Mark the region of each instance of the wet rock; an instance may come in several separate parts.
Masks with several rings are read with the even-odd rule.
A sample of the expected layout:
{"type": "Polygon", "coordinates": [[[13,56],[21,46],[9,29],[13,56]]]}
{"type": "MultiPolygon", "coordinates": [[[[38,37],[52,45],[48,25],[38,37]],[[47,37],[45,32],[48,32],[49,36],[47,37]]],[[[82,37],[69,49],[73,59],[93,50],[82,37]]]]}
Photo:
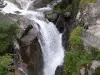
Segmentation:
{"type": "Polygon", "coordinates": [[[64,17],[61,13],[61,15],[59,15],[57,21],[56,22],[56,26],[61,34],[62,33],[63,33],[65,26],[65,22],[64,17]]]}
{"type": "Polygon", "coordinates": [[[63,75],[63,66],[58,66],[55,72],[55,75],[63,75]]]}
{"type": "Polygon", "coordinates": [[[69,12],[65,12],[64,15],[66,17],[68,17],[72,14],[69,12]]]}
{"type": "Polygon", "coordinates": [[[31,64],[29,64],[28,69],[28,71],[29,75],[42,75],[43,63],[42,53],[40,47],[39,43],[37,39],[36,38],[30,46],[29,56],[31,64]]]}
{"type": "Polygon", "coordinates": [[[17,2],[15,1],[17,0],[6,0],[12,2],[13,3],[17,2]]]}
{"type": "Polygon", "coordinates": [[[58,13],[57,13],[49,12],[51,13],[46,13],[46,18],[49,18],[47,19],[53,22],[55,21],[56,18],[57,20],[58,13]]]}
{"type": "MultiPolygon", "coordinates": [[[[43,62],[42,54],[39,43],[36,37],[32,42],[32,43],[28,45],[24,45],[26,44],[24,43],[19,39],[17,39],[18,42],[20,47],[20,51],[21,57],[23,61],[23,63],[24,63],[28,66],[25,67],[24,65],[23,68],[24,66],[27,70],[28,75],[41,75],[42,74],[43,62]]],[[[25,72],[26,72],[26,71],[25,70],[25,72]]]]}
{"type": "MultiPolygon", "coordinates": [[[[19,51],[19,52],[21,56],[21,60],[22,58],[23,62],[24,63],[26,64],[22,66],[25,67],[27,70],[25,72],[27,71],[28,75],[41,75],[42,73],[42,69],[43,63],[42,54],[39,43],[37,39],[38,31],[36,27],[34,26],[34,22],[29,20],[29,18],[28,20],[26,16],[22,17],[24,16],[20,17],[19,18],[19,19],[17,23],[19,24],[19,33],[16,38],[17,41],[19,45],[19,49],[18,47],[19,51]]],[[[22,61],[19,61],[21,62],[22,62],[22,61]]]]}
{"type": "Polygon", "coordinates": [[[46,5],[45,0],[37,0],[33,3],[33,7],[38,8],[45,7],[47,4],[46,5]]]}

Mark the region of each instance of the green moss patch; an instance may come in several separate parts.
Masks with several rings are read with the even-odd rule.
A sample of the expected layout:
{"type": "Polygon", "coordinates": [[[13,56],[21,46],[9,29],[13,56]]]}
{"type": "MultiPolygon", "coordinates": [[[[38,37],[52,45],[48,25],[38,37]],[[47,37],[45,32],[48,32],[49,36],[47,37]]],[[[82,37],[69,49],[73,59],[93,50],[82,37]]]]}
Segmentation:
{"type": "Polygon", "coordinates": [[[82,48],[83,43],[82,42],[81,38],[82,32],[82,27],[79,26],[73,30],[70,35],[69,41],[71,46],[71,49],[78,49],[82,48]]]}

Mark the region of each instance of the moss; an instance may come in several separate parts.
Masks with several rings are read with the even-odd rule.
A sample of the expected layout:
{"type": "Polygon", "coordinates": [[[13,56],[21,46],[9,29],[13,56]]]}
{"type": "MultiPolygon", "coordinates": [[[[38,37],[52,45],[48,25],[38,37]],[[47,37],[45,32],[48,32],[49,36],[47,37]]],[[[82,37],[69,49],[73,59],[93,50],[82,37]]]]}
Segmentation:
{"type": "Polygon", "coordinates": [[[82,31],[82,27],[79,26],[73,30],[70,34],[69,43],[70,41],[71,49],[77,50],[78,49],[84,48],[82,47],[83,45],[81,38],[82,31]]]}

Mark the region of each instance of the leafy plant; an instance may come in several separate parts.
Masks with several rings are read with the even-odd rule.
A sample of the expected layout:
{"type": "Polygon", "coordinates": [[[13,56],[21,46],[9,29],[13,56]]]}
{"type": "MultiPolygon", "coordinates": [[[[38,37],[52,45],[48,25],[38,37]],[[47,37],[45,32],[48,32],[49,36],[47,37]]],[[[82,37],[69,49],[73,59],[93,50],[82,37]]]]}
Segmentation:
{"type": "Polygon", "coordinates": [[[1,52],[5,51],[12,42],[13,36],[16,35],[17,29],[18,28],[16,24],[15,23],[11,23],[8,21],[0,20],[0,52],[1,52]]]}
{"type": "Polygon", "coordinates": [[[100,60],[100,50],[96,49],[98,48],[91,47],[90,49],[93,60],[100,60]]]}
{"type": "Polygon", "coordinates": [[[65,58],[64,71],[64,75],[70,75],[66,73],[71,73],[71,75],[77,75],[77,71],[79,71],[77,69],[82,65],[87,64],[92,60],[91,55],[86,53],[83,51],[79,52],[81,51],[70,50],[72,51],[69,51],[65,58]]]}
{"type": "Polygon", "coordinates": [[[70,42],[71,48],[75,50],[76,48],[76,50],[82,48],[83,44],[81,38],[82,31],[82,27],[79,26],[73,30],[70,35],[69,42],[70,42]]]}
{"type": "Polygon", "coordinates": [[[8,71],[8,66],[12,61],[11,56],[7,54],[3,56],[0,56],[0,75],[7,75],[8,71]]]}

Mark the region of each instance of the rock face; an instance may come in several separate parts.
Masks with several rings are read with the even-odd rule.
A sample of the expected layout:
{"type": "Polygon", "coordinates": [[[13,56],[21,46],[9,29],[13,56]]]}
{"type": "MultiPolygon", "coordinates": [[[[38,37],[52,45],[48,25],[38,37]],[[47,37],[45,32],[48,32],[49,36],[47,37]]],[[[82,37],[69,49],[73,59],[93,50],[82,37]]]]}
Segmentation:
{"type": "Polygon", "coordinates": [[[87,8],[86,6],[86,8],[84,11],[80,11],[82,12],[81,15],[83,22],[84,20],[84,25],[89,25],[87,26],[93,25],[97,25],[99,22],[100,17],[99,19],[100,15],[99,12],[100,14],[100,5],[99,7],[100,3],[99,1],[95,3],[89,3],[87,8]]]}
{"type": "Polygon", "coordinates": [[[17,35],[16,40],[18,43],[21,57],[22,61],[23,60],[22,64],[23,62],[23,67],[25,68],[27,73],[29,74],[27,75],[42,75],[42,70],[43,66],[42,68],[43,64],[42,54],[39,43],[37,39],[38,31],[35,27],[32,26],[33,22],[32,20],[32,22],[25,18],[26,17],[22,17],[18,20],[19,26],[20,24],[19,29],[20,29],[19,32],[18,37],[17,35]]]}
{"type": "Polygon", "coordinates": [[[58,66],[56,70],[55,75],[63,75],[63,66],[58,66]]]}
{"type": "Polygon", "coordinates": [[[92,61],[91,65],[89,67],[87,63],[87,66],[83,67],[85,66],[81,67],[80,71],[80,75],[100,75],[100,62],[98,61],[94,61],[96,60],[92,61]]]}
{"type": "Polygon", "coordinates": [[[33,3],[33,7],[38,8],[45,7],[47,4],[46,5],[45,0],[37,0],[33,3]]]}
{"type": "Polygon", "coordinates": [[[42,75],[42,73],[43,67],[42,69],[43,65],[42,54],[40,47],[40,46],[37,39],[36,38],[30,46],[29,54],[30,62],[28,68],[27,66],[28,70],[28,74],[31,75],[42,75]]]}
{"type": "Polygon", "coordinates": [[[99,42],[100,38],[99,40],[100,36],[100,5],[99,7],[100,3],[99,1],[95,3],[90,3],[86,9],[81,13],[82,17],[81,15],[81,22],[83,22],[84,28],[87,30],[84,31],[85,35],[83,35],[83,41],[85,41],[86,45],[85,44],[85,48],[87,44],[87,46],[90,45],[99,49],[100,47],[100,40],[99,42]]]}

